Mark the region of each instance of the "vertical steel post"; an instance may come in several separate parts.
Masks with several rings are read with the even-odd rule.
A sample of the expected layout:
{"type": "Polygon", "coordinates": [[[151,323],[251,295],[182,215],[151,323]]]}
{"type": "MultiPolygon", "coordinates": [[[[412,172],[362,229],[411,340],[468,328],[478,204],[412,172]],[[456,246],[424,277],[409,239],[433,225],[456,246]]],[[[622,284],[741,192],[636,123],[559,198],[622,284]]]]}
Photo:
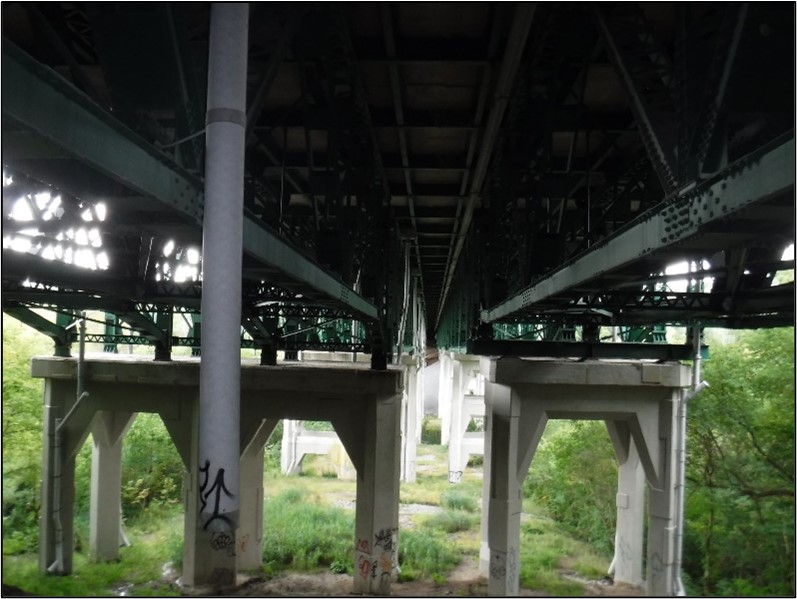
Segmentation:
{"type": "Polygon", "coordinates": [[[246,110],[246,87],[249,7],[247,3],[215,3],[211,9],[206,126],[205,198],[203,230],[203,258],[202,327],[200,389],[198,481],[199,485],[198,542],[212,544],[208,562],[201,570],[202,581],[221,587],[234,585],[236,574],[234,551],[239,514],[240,359],[243,188],[246,110]]]}

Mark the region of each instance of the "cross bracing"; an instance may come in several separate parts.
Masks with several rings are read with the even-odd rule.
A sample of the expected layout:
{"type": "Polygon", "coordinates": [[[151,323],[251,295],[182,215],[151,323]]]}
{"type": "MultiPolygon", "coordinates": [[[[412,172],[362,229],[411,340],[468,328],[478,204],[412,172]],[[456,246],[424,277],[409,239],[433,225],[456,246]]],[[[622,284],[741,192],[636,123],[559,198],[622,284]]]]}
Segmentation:
{"type": "MultiPolygon", "coordinates": [[[[696,322],[732,327],[773,326],[793,322],[793,286],[776,275],[794,267],[782,253],[794,241],[793,90],[793,15],[789,6],[768,3],[700,5],[630,3],[593,6],[568,3],[435,5],[358,3],[331,6],[259,4],[250,19],[246,148],[242,335],[268,338],[263,308],[272,301],[340,311],[361,323],[372,345],[389,354],[398,344],[407,287],[402,269],[411,268],[425,316],[427,342],[460,347],[489,333],[489,323],[639,326],[696,322]],[[673,263],[699,264],[706,288],[664,291],[660,278],[673,263]]],[[[154,4],[131,13],[119,5],[9,4],[3,7],[3,143],[4,191],[3,308],[44,303],[75,310],[140,303],[196,310],[201,296],[205,81],[209,6],[154,4]],[[145,27],[150,41],[133,56],[127,50],[145,27]]]]}

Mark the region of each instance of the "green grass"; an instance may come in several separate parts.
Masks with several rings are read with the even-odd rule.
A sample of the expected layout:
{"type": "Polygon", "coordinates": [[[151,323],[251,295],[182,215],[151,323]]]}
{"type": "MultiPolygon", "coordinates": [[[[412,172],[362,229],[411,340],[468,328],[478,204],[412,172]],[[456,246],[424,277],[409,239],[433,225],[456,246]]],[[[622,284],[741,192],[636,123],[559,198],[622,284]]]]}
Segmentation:
{"type": "MultiPolygon", "coordinates": [[[[268,469],[265,479],[263,574],[273,575],[286,571],[317,571],[322,569],[351,574],[353,569],[354,512],[334,506],[337,500],[353,501],[356,488],[355,481],[342,481],[322,476],[284,477],[268,469]]],[[[179,596],[179,589],[161,581],[161,568],[169,561],[179,570],[182,557],[182,509],[176,506],[155,504],[137,514],[125,527],[134,546],[121,549],[121,560],[115,563],[93,564],[88,562],[87,524],[84,517],[76,519],[76,530],[84,551],[75,555],[75,574],[65,578],[38,575],[37,557],[33,554],[3,557],[4,582],[37,595],[110,595],[124,585],[133,584],[131,595],[179,596]]],[[[433,465],[432,469],[421,471],[416,484],[401,484],[401,502],[439,505],[444,511],[435,515],[421,514],[412,516],[413,528],[401,530],[399,541],[400,581],[422,580],[443,584],[465,555],[477,561],[480,543],[480,524],[481,470],[471,468],[459,486],[447,482],[446,447],[420,445],[419,456],[432,455],[435,461],[420,460],[419,464],[433,465]]],[[[611,557],[595,553],[590,546],[571,537],[529,499],[524,499],[519,571],[521,587],[549,596],[578,596],[584,593],[583,585],[562,575],[568,571],[593,580],[604,575],[611,557]]]]}
{"type": "Polygon", "coordinates": [[[353,566],[353,554],[354,514],[341,509],[322,505],[320,497],[300,488],[287,490],[265,502],[265,514],[263,564],[264,571],[271,576],[287,569],[305,571],[327,568],[351,573],[353,566]]]}
{"type": "Polygon", "coordinates": [[[12,556],[3,555],[3,583],[17,587],[36,596],[84,596],[111,595],[122,586],[132,584],[131,594],[138,596],[180,596],[180,591],[175,585],[162,581],[162,568],[165,563],[174,561],[175,553],[181,554],[182,544],[182,512],[175,508],[152,507],[126,527],[132,546],[120,548],[120,560],[113,562],[93,563],[89,561],[86,546],[83,551],[74,553],[73,574],[69,576],[52,576],[38,573],[38,555],[30,553],[12,556]]]}
{"type": "Polygon", "coordinates": [[[527,588],[544,591],[549,596],[574,596],[583,594],[584,588],[581,583],[567,579],[562,576],[562,571],[571,571],[581,576],[594,579],[604,576],[611,557],[599,555],[587,544],[575,539],[561,530],[558,524],[549,519],[537,516],[533,516],[521,525],[520,586],[527,588]]]}
{"type": "Polygon", "coordinates": [[[401,533],[399,543],[399,563],[401,568],[400,581],[408,581],[422,579],[430,579],[435,575],[444,576],[459,564],[461,553],[451,544],[445,534],[432,528],[422,530],[409,530],[401,533]]]}
{"type": "Polygon", "coordinates": [[[478,495],[475,496],[466,489],[456,487],[444,491],[442,495],[442,506],[451,510],[463,510],[469,512],[476,512],[478,509],[478,495]]]}
{"type": "Polygon", "coordinates": [[[446,511],[427,517],[424,523],[427,527],[438,529],[449,534],[478,528],[478,517],[460,510],[446,511]]]}

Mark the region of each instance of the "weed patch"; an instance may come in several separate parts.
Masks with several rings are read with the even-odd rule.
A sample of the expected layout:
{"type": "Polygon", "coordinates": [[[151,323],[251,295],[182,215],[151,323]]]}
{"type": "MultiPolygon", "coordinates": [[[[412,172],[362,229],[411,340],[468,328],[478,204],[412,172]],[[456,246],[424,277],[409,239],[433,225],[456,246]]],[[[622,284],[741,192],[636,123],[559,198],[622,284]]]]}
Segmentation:
{"type": "Polygon", "coordinates": [[[463,510],[469,512],[476,512],[478,509],[478,503],[474,495],[463,489],[457,488],[453,488],[443,492],[442,497],[442,505],[447,508],[453,510],[463,510]]]}
{"type": "Polygon", "coordinates": [[[303,489],[290,489],[273,498],[267,499],[265,506],[264,547],[263,554],[264,570],[269,576],[288,569],[308,571],[320,568],[328,568],[339,573],[351,573],[354,521],[354,515],[339,508],[325,507],[312,502],[315,498],[303,489]]]}
{"type": "Polygon", "coordinates": [[[430,578],[435,574],[444,576],[459,563],[461,555],[451,545],[444,533],[431,529],[425,529],[420,531],[406,531],[401,534],[399,544],[399,563],[401,568],[400,581],[409,581],[424,578],[430,578]]]}

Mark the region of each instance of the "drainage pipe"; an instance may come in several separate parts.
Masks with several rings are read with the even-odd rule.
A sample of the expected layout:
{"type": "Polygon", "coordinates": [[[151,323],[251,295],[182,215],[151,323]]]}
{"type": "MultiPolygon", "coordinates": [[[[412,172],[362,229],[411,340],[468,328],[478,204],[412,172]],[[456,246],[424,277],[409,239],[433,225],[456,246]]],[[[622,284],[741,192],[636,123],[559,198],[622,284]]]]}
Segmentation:
{"type": "Polygon", "coordinates": [[[685,596],[686,592],[682,577],[683,539],[685,504],[686,454],[687,412],[688,402],[709,386],[708,382],[702,380],[701,363],[700,325],[695,324],[692,331],[694,349],[693,368],[693,386],[691,390],[682,392],[678,408],[678,428],[677,467],[678,479],[676,485],[676,525],[675,568],[676,575],[675,588],[677,596],[685,596]]]}
{"type": "Polygon", "coordinates": [[[202,324],[199,413],[199,447],[198,480],[200,485],[197,530],[206,532],[217,531],[234,536],[239,517],[240,359],[243,207],[248,31],[249,7],[247,3],[214,3],[211,7],[206,126],[205,196],[203,231],[203,284],[201,304],[202,324]]]}

